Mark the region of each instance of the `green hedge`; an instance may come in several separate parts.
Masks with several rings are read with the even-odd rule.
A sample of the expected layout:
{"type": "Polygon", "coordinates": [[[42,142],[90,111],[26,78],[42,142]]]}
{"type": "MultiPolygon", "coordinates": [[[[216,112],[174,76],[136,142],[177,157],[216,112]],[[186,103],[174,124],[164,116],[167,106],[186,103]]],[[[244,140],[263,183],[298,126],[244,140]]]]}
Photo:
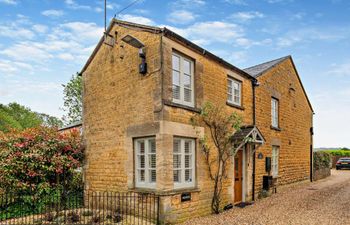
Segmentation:
{"type": "Polygon", "coordinates": [[[331,159],[332,155],[327,151],[328,152],[322,151],[318,152],[314,152],[313,156],[314,162],[314,169],[318,170],[324,168],[330,168],[331,159]]]}
{"type": "Polygon", "coordinates": [[[350,157],[350,151],[348,150],[330,150],[328,151],[325,152],[332,154],[330,155],[334,156],[339,156],[346,157],[350,157]]]}

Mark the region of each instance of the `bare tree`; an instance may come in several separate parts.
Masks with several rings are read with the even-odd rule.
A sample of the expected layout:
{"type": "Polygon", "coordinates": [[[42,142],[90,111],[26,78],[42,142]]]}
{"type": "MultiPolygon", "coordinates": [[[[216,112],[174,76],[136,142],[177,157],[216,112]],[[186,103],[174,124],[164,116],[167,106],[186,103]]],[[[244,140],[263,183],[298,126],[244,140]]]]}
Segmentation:
{"type": "Polygon", "coordinates": [[[235,155],[237,151],[234,147],[232,141],[232,135],[241,128],[241,118],[237,113],[228,114],[223,107],[214,105],[209,102],[203,106],[201,113],[191,118],[191,123],[195,126],[204,125],[208,128],[211,139],[205,134],[200,140],[201,149],[204,154],[208,167],[210,179],[214,182],[213,196],[211,206],[213,212],[217,214],[220,212],[220,204],[222,200],[222,195],[223,183],[227,177],[227,166],[230,158],[235,155]]]}

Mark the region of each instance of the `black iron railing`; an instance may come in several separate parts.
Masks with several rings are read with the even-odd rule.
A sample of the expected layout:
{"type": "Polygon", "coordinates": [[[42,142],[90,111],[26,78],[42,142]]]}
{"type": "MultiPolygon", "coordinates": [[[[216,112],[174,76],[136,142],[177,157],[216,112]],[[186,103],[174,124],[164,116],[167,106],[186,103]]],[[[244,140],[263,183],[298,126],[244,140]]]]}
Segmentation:
{"type": "Polygon", "coordinates": [[[131,192],[96,192],[87,191],[83,192],[73,192],[63,194],[59,192],[54,192],[49,195],[40,196],[36,195],[22,194],[6,194],[0,195],[0,225],[35,224],[35,225],[46,224],[55,224],[100,225],[125,224],[129,225],[133,224],[138,225],[159,224],[159,197],[154,194],[131,192]]]}

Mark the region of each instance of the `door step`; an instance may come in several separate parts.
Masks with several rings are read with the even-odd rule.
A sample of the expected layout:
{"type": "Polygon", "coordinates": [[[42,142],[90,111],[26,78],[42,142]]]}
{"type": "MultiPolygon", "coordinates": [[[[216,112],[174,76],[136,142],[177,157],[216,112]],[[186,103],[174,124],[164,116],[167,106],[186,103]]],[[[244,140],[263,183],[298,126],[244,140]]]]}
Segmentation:
{"type": "Polygon", "coordinates": [[[244,208],[245,207],[253,204],[253,202],[242,202],[234,205],[236,206],[234,207],[244,208]]]}

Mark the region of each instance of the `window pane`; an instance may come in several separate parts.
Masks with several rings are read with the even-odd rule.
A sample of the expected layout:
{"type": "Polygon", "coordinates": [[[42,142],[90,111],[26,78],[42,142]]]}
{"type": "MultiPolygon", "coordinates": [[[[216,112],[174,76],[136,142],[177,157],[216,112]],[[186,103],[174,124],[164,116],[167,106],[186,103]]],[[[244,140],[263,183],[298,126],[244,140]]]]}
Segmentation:
{"type": "Polygon", "coordinates": [[[138,141],[139,145],[138,153],[140,154],[144,154],[145,152],[145,145],[144,141],[138,141]]]}
{"type": "Polygon", "coordinates": [[[172,65],[173,69],[179,71],[180,65],[180,58],[177,56],[173,55],[172,58],[172,65]]]}
{"type": "Polygon", "coordinates": [[[176,71],[173,71],[172,74],[172,79],[173,85],[178,85],[179,87],[180,83],[180,73],[176,71]]]}
{"type": "Polygon", "coordinates": [[[239,96],[235,96],[234,99],[234,101],[236,104],[240,104],[240,100],[239,96]]]}
{"type": "Polygon", "coordinates": [[[191,89],[191,76],[185,74],[184,77],[184,87],[190,89],[191,89]]]}
{"type": "Polygon", "coordinates": [[[143,155],[139,155],[138,157],[139,161],[138,159],[139,162],[139,166],[138,164],[139,168],[145,168],[145,156],[143,155]]]}
{"type": "Polygon", "coordinates": [[[150,141],[149,139],[149,152],[152,153],[156,153],[156,146],[155,139],[151,139],[150,141]]]}
{"type": "Polygon", "coordinates": [[[180,86],[173,85],[173,98],[176,99],[180,99],[180,86]]]}
{"type": "Polygon", "coordinates": [[[181,170],[174,170],[173,173],[174,182],[176,182],[180,183],[181,181],[181,170]]]}
{"type": "Polygon", "coordinates": [[[180,146],[181,142],[180,139],[174,139],[173,146],[173,152],[176,153],[180,153],[180,146]]]}
{"type": "Polygon", "coordinates": [[[191,168],[192,166],[192,155],[185,155],[185,168],[191,168]]]}
{"type": "Polygon", "coordinates": [[[145,170],[139,170],[139,181],[144,182],[145,180],[145,170]]]}
{"type": "Polygon", "coordinates": [[[227,98],[228,96],[228,101],[232,102],[232,94],[228,94],[228,95],[227,98]]]}
{"type": "Polygon", "coordinates": [[[184,58],[183,65],[183,70],[185,74],[191,75],[191,62],[185,59],[184,58]]]}
{"type": "Polygon", "coordinates": [[[185,88],[184,91],[184,101],[188,102],[192,102],[192,90],[185,88]]]}
{"type": "Polygon", "coordinates": [[[185,182],[192,182],[192,170],[190,169],[186,169],[185,172],[185,182]]]}
{"type": "Polygon", "coordinates": [[[191,152],[191,141],[185,141],[185,152],[186,154],[190,154],[191,152]]]}
{"type": "Polygon", "coordinates": [[[240,85],[239,86],[239,82],[233,82],[233,88],[236,90],[238,90],[240,85]]]}
{"type": "Polygon", "coordinates": [[[230,79],[228,79],[227,82],[228,87],[231,89],[232,89],[232,80],[230,79]]]}
{"type": "Polygon", "coordinates": [[[156,168],[156,154],[150,154],[149,157],[149,168],[156,168]]]}
{"type": "Polygon", "coordinates": [[[174,169],[181,168],[181,155],[179,154],[175,154],[177,155],[173,155],[173,167],[174,169]]]}
{"type": "Polygon", "coordinates": [[[230,87],[228,87],[228,94],[232,95],[233,93],[233,89],[230,87]]]}
{"type": "Polygon", "coordinates": [[[152,183],[156,182],[156,170],[151,170],[149,171],[150,177],[149,182],[152,183]]]}

